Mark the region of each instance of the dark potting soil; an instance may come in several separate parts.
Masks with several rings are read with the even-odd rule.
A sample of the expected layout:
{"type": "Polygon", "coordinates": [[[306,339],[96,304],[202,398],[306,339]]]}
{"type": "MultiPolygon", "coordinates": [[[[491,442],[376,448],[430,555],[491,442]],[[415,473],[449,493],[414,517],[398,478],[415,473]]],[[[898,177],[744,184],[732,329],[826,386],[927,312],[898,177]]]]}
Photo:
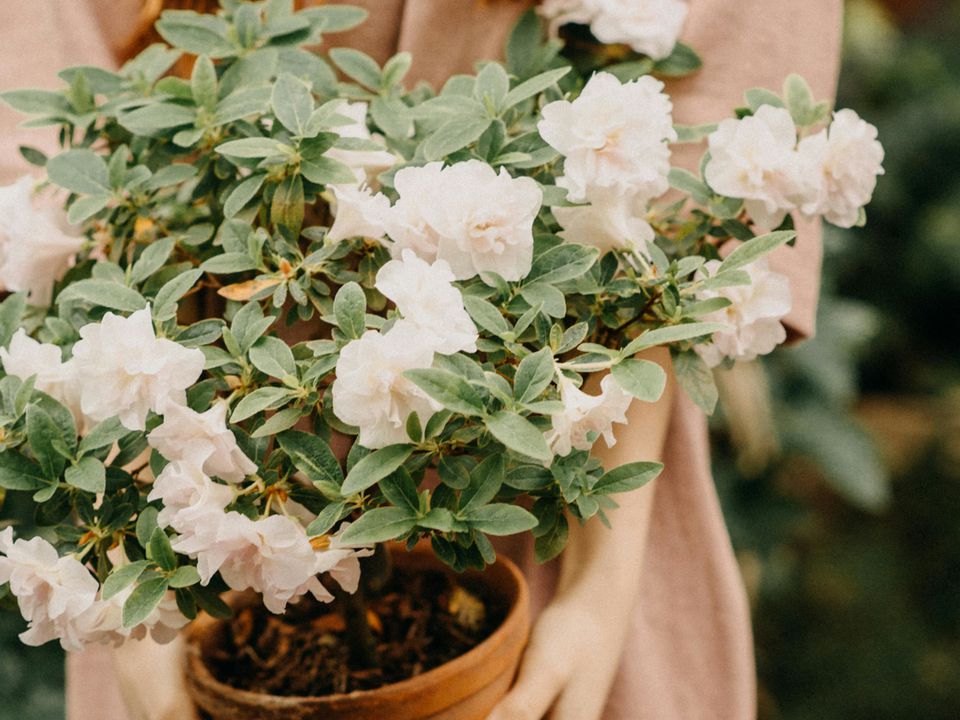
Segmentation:
{"type": "Polygon", "coordinates": [[[242,609],[229,621],[223,647],[207,661],[216,679],[237,688],[266,694],[290,696],[317,696],[373,689],[408,679],[450,661],[472,649],[490,635],[505,619],[506,607],[482,593],[482,588],[461,586],[459,579],[437,571],[408,575],[397,567],[392,580],[378,597],[368,598],[368,616],[377,645],[379,668],[350,668],[344,623],[334,606],[304,599],[281,616],[272,614],[258,606],[242,609]]]}

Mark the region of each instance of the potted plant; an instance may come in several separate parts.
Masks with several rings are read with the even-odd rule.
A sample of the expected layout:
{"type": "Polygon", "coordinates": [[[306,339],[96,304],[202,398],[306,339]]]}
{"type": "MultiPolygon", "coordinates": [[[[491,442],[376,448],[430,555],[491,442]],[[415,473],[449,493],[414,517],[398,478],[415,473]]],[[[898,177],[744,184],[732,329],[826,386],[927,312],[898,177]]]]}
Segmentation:
{"type": "Polygon", "coordinates": [[[363,11],[339,5],[294,11],[291,2],[225,2],[217,16],[171,10],[156,25],[167,44],[152,45],[116,72],[86,67],[63,70],[64,91],[6,91],[5,102],[60,130],[63,152],[50,158],[27,147],[23,156],[45,170],[44,190],[63,190],[70,233],[30,205],[31,180],[2,190],[3,281],[10,294],[0,305],[0,489],[31,495],[41,532],[30,540],[0,530],[0,589],[28,620],[25,643],[59,640],[66,649],[144,636],[170,638],[191,620],[190,684],[199,705],[215,717],[483,718],[509,686],[527,635],[526,590],[516,568],[497,559],[491,537],[531,532],[540,562],[562,553],[570,523],[604,519],[616,496],[649,482],[662,468],[651,461],[604,469],[588,452],[601,435],[609,442],[630,401],[656,402],[667,380],[663,368],[637,354],[667,344],[679,383],[708,412],[715,402],[710,367],[772,350],[786,335],[779,321],[790,307],[785,279],[766,268],[763,256],[792,239],[790,211],[850,224],[860,221],[883,157],[873,129],[847,110],[832,116],[797,76],[788,79],[783,95],[751,90],[736,117],[712,126],[675,128],[659,76],[692,72],[700,63],[692,50],[674,41],[647,46],[609,35],[609,18],[583,17],[559,39],[529,12],[510,37],[506,63],[484,63],[475,76],[455,76],[439,91],[402,85],[411,58],[401,53],[382,66],[355,49],[311,53],[325,35],[362,22],[363,11]],[[669,144],[710,139],[700,175],[669,167],[669,144]],[[196,56],[188,79],[167,73],[184,55],[196,56]]]}

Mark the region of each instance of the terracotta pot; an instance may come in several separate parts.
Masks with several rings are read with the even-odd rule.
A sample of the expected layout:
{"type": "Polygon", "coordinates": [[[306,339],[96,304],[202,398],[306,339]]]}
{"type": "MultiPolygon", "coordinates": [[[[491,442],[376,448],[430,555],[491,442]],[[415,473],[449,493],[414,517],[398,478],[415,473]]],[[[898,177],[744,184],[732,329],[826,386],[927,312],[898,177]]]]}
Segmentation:
{"type": "MultiPolygon", "coordinates": [[[[483,585],[491,595],[501,598],[509,609],[502,625],[478,646],[452,661],[413,678],[374,690],[318,697],[291,697],[267,695],[236,689],[216,680],[202,659],[222,642],[226,624],[204,616],[192,624],[188,633],[187,677],[189,690],[196,704],[214,720],[484,720],[512,683],[529,631],[529,606],[527,585],[518,568],[503,556],[483,573],[471,572],[458,576],[483,585]]],[[[440,569],[450,572],[434,557],[429,545],[421,544],[411,552],[394,550],[394,564],[409,571],[440,569]]]]}

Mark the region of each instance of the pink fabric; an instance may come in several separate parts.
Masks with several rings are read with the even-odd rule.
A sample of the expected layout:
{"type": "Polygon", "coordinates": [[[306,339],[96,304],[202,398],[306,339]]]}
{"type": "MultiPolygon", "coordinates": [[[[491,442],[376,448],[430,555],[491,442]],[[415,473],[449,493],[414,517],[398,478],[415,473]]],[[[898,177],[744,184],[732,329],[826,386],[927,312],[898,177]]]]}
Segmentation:
{"type": "MultiPolygon", "coordinates": [[[[665,452],[666,471],[658,482],[646,556],[638,603],[622,662],[604,716],[606,720],[748,720],[755,716],[755,678],[748,605],[711,478],[705,418],[682,393],[678,395],[665,452]]],[[[832,97],[838,61],[841,0],[735,0],[693,0],[684,38],[703,54],[706,68],[693,78],[671,83],[676,122],[690,124],[715,121],[741,102],[743,90],[755,86],[778,88],[789,71],[807,76],[819,97],[832,97]]],[[[527,3],[511,0],[353,0],[373,13],[367,27],[336,39],[339,44],[357,44],[381,61],[398,49],[415,53],[411,78],[440,83],[452,73],[470,71],[475,60],[499,57],[507,32],[527,3]]],[[[52,84],[54,70],[68,63],[105,62],[101,33],[78,2],[0,2],[0,27],[20,29],[6,34],[0,73],[3,88],[52,84]]],[[[94,648],[68,658],[68,720],[125,720],[106,650],[94,648]]],[[[796,338],[813,333],[820,260],[819,227],[803,226],[796,247],[782,250],[772,264],[791,278],[795,301],[789,324],[796,338]]],[[[528,572],[536,612],[548,601],[556,581],[558,564],[534,565],[528,540],[522,539],[505,548],[528,572]]],[[[133,27],[135,1],[87,0],[101,15],[101,27],[112,29],[111,41],[116,45],[118,29],[133,27]]],[[[0,107],[0,169],[8,179],[18,162],[13,149],[28,136],[12,132],[14,114],[0,107]]],[[[677,162],[690,166],[701,149],[688,147],[677,149],[677,162]]]]}

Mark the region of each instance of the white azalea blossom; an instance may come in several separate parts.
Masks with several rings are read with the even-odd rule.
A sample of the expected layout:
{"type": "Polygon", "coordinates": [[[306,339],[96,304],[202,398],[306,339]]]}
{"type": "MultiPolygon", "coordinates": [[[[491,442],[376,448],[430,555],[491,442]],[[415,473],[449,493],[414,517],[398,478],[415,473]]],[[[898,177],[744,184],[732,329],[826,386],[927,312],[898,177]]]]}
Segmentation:
{"type": "Polygon", "coordinates": [[[108,312],[101,322],[88,324],[80,329],[81,340],[74,346],[73,355],[78,375],[82,379],[81,408],[84,414],[99,422],[115,416],[130,430],[144,430],[148,411],[163,413],[171,403],[184,404],[186,391],[199,377],[205,363],[203,353],[196,349],[188,349],[171,340],[156,337],[149,306],[125,318],[108,312]]]}
{"type": "Polygon", "coordinates": [[[556,183],[568,189],[568,198],[575,202],[604,200],[615,194],[647,201],[664,193],[669,187],[668,181],[670,150],[668,143],[677,139],[672,122],[672,103],[663,90],[664,84],[648,75],[624,84],[611,74],[600,72],[592,76],[579,96],[573,101],[557,100],[544,107],[538,129],[544,140],[564,156],[563,176],[556,183]]]}
{"type": "Polygon", "coordinates": [[[436,352],[447,355],[459,352],[477,352],[478,330],[464,307],[463,298],[459,290],[453,285],[454,275],[448,264],[440,259],[431,264],[421,259],[411,250],[403,249],[401,259],[388,261],[377,273],[375,286],[384,296],[393,301],[404,318],[419,328],[432,345],[436,352]]]}
{"type": "Polygon", "coordinates": [[[356,237],[364,237],[378,240],[383,238],[390,208],[389,198],[381,194],[374,194],[365,186],[340,185],[331,188],[335,201],[335,220],[326,237],[327,241],[336,242],[356,237]]]}
{"type": "Polygon", "coordinates": [[[180,534],[189,534],[212,513],[223,513],[225,509],[234,499],[234,493],[231,487],[216,483],[205,474],[196,462],[189,460],[171,462],[165,466],[155,480],[147,499],[151,502],[161,500],[163,504],[157,517],[158,524],[162,527],[171,527],[180,534]]]}
{"type": "Polygon", "coordinates": [[[0,360],[6,373],[25,381],[35,375],[35,389],[45,393],[70,409],[80,433],[83,434],[93,425],[83,414],[80,407],[80,380],[76,372],[76,366],[73,360],[63,361],[61,348],[52,344],[42,343],[32,338],[21,328],[13,335],[8,348],[0,348],[0,360]]]}
{"type": "Polygon", "coordinates": [[[671,54],[681,32],[688,10],[686,3],[679,0],[545,0],[539,12],[550,20],[553,28],[567,23],[588,24],[593,34],[600,42],[610,44],[627,44],[637,52],[645,54],[656,60],[665,58],[671,54]]]}
{"type": "Polygon", "coordinates": [[[46,305],[50,303],[54,284],[72,264],[83,243],[83,238],[68,235],[59,226],[52,213],[38,209],[32,201],[33,179],[27,175],[11,185],[0,187],[0,290],[13,292],[27,291],[33,304],[46,305]]]}
{"type": "Polygon", "coordinates": [[[550,447],[555,454],[565,456],[574,450],[590,450],[598,438],[602,436],[609,447],[617,442],[613,432],[613,423],[627,423],[626,412],[633,398],[608,374],[601,382],[601,395],[591,395],[584,392],[566,377],[560,379],[561,400],[564,406],[563,410],[552,415],[552,429],[544,434],[550,447]]]}
{"type": "Polygon", "coordinates": [[[203,472],[230,482],[238,482],[257,471],[257,465],[250,460],[239,447],[235,436],[227,427],[226,421],[228,406],[223,402],[216,402],[205,413],[198,413],[188,407],[174,404],[169,405],[165,411],[163,423],[148,435],[149,444],[169,461],[191,460],[200,464],[203,472]]]}
{"type": "Polygon", "coordinates": [[[806,215],[822,215],[828,221],[841,227],[851,227],[857,223],[860,209],[870,202],[879,175],[884,173],[882,165],[884,149],[877,139],[877,128],[860,118],[854,110],[845,109],[836,112],[830,128],[802,140],[799,145],[799,152],[810,172],[820,179],[819,189],[814,200],[802,206],[806,215]]]}
{"type": "MultiPolygon", "coordinates": [[[[398,158],[386,149],[380,150],[348,150],[333,147],[324,155],[345,164],[353,170],[358,184],[375,181],[376,176],[396,164],[398,158]]],[[[342,137],[364,140],[374,140],[367,126],[368,103],[362,102],[351,102],[344,100],[337,107],[337,114],[349,119],[351,123],[334,127],[333,131],[342,137]]]]}
{"type": "Polygon", "coordinates": [[[55,547],[40,537],[14,540],[12,527],[0,532],[0,584],[9,583],[11,592],[16,598],[22,615],[29,624],[28,629],[19,636],[25,644],[35,646],[57,639],[66,651],[81,651],[87,639],[83,617],[94,605],[99,587],[97,580],[82,563],[70,556],[60,557],[55,547]]]}
{"type": "Polygon", "coordinates": [[[520,280],[529,272],[532,260],[533,242],[532,226],[542,204],[542,192],[535,181],[528,177],[513,178],[503,167],[499,174],[489,165],[475,159],[445,167],[439,162],[416,168],[405,168],[396,174],[395,185],[400,197],[391,212],[386,231],[393,242],[391,252],[398,258],[404,249],[410,249],[426,261],[446,260],[458,280],[465,280],[484,272],[495,272],[508,281],[520,280]]]}
{"type": "MultiPolygon", "coordinates": [[[[791,298],[789,280],[784,276],[769,270],[766,261],[761,259],[743,268],[751,277],[750,285],[728,287],[715,290],[702,291],[697,297],[702,300],[720,297],[728,298],[732,303],[725,308],[702,317],[703,322],[716,322],[728,325],[729,329],[714,334],[712,343],[695,345],[695,349],[710,367],[719,366],[725,359],[752,360],[773,350],[786,339],[786,331],[781,321],[791,310],[791,298]]],[[[720,266],[720,261],[713,260],[706,263],[701,271],[701,276],[712,276],[720,266]]]]}
{"type": "Polygon", "coordinates": [[[432,367],[434,352],[432,344],[413,323],[401,319],[385,335],[371,330],[346,345],[341,352],[336,368],[336,378],[332,386],[333,405],[334,413],[341,421],[359,428],[359,442],[362,446],[373,449],[408,441],[405,426],[408,417],[415,411],[423,422],[440,409],[440,405],[430,398],[402,373],[407,370],[432,367]]]}
{"type": "Polygon", "coordinates": [[[190,622],[179,610],[174,593],[169,591],[144,621],[131,628],[124,628],[122,621],[122,611],[123,605],[134,591],[137,585],[131,585],[107,600],[99,599],[93,605],[80,619],[78,624],[83,628],[84,644],[110,644],[119,646],[128,639],[141,640],[149,636],[157,643],[165,644],[175,640],[181,629],[190,622]]]}
{"type": "Polygon", "coordinates": [[[713,190],[725,196],[744,199],[747,212],[759,227],[769,229],[780,226],[787,213],[811,198],[817,192],[818,180],[809,170],[797,150],[797,128],[787,109],[764,105],[753,115],[738,120],[724,119],[708,139],[711,158],[705,169],[705,178],[713,190]]]}
{"type": "Polygon", "coordinates": [[[606,199],[600,199],[588,205],[552,208],[554,215],[563,229],[558,235],[568,241],[598,248],[603,253],[612,250],[632,250],[646,254],[646,243],[654,240],[655,234],[653,228],[645,218],[637,214],[637,209],[631,198],[613,195],[606,199]]]}

